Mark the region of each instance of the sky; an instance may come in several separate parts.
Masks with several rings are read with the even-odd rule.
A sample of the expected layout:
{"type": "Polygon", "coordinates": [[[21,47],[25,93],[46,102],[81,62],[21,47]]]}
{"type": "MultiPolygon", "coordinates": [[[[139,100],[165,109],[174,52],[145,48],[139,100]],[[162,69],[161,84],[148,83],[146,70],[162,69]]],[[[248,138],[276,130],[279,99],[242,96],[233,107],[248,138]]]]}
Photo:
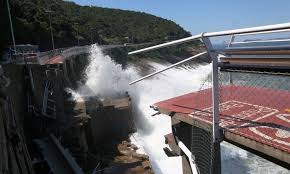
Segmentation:
{"type": "Polygon", "coordinates": [[[127,10],[140,11],[148,13],[171,20],[175,22],[194,35],[203,32],[220,31],[229,29],[233,29],[250,27],[290,22],[290,0],[70,0],[82,5],[90,5],[102,7],[114,8],[127,10]]]}

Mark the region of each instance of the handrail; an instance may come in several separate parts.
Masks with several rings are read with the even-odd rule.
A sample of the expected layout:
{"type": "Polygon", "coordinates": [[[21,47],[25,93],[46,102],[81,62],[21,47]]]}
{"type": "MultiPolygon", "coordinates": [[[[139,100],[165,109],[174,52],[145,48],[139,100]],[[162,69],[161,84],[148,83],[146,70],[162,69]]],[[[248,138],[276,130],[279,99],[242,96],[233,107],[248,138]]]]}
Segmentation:
{"type": "Polygon", "coordinates": [[[196,35],[181,39],[180,39],[173,41],[157,45],[149,47],[134,51],[127,53],[130,55],[142,52],[153,50],[169,46],[174,45],[180,44],[183,43],[189,42],[196,39],[201,38],[201,34],[197,35],[196,35]]]}
{"type": "Polygon", "coordinates": [[[129,83],[129,85],[131,85],[140,81],[148,78],[155,75],[167,70],[174,67],[184,63],[191,60],[203,55],[207,53],[206,51],[204,52],[203,52],[188,58],[181,61],[177,63],[171,65],[165,68],[150,74],[138,79],[134,81],[129,83]]]}
{"type": "MultiPolygon", "coordinates": [[[[191,41],[197,39],[208,37],[231,35],[232,35],[231,41],[232,41],[230,44],[238,43],[233,41],[234,36],[243,34],[260,33],[273,33],[274,30],[279,32],[290,31],[290,23],[283,23],[285,24],[280,24],[264,26],[256,27],[241,29],[230,30],[217,32],[205,33],[200,34],[185,38],[165,43],[138,50],[131,52],[127,53],[130,55],[152,50],[161,48],[173,45],[175,45],[191,41]]],[[[129,83],[131,85],[140,81],[148,78],[155,75],[174,67],[191,60],[202,55],[206,54],[206,52],[203,52],[189,58],[183,60],[175,64],[169,66],[163,69],[150,74],[129,83]]],[[[278,40],[273,40],[276,41],[280,41],[278,40]]]]}
{"type": "Polygon", "coordinates": [[[255,27],[240,29],[229,30],[216,32],[210,32],[196,35],[181,39],[161,44],[146,48],[138,50],[131,52],[128,53],[129,55],[143,52],[157,49],[169,46],[174,45],[180,44],[192,41],[196,39],[199,39],[203,37],[210,37],[223,36],[237,34],[245,34],[259,32],[269,33],[274,31],[272,30],[286,30],[290,29],[290,23],[283,23],[281,24],[269,25],[265,26],[255,27]]]}
{"type": "Polygon", "coordinates": [[[238,36],[242,36],[257,35],[273,33],[277,33],[290,32],[290,29],[284,29],[280,30],[276,30],[266,31],[249,33],[239,34],[232,35],[230,40],[228,44],[228,48],[233,45],[235,44],[239,44],[256,43],[261,43],[278,42],[283,42],[290,41],[290,39],[285,38],[283,39],[271,39],[261,40],[245,41],[234,41],[234,39],[238,36]]]}
{"type": "Polygon", "coordinates": [[[240,44],[255,43],[264,43],[279,42],[289,42],[290,40],[290,39],[271,39],[267,40],[257,40],[247,41],[243,41],[231,42],[231,46],[233,44],[240,44]]]}
{"type": "Polygon", "coordinates": [[[236,34],[236,36],[240,36],[251,35],[264,34],[275,33],[290,32],[290,29],[282,29],[280,30],[263,31],[250,33],[236,34]]]}

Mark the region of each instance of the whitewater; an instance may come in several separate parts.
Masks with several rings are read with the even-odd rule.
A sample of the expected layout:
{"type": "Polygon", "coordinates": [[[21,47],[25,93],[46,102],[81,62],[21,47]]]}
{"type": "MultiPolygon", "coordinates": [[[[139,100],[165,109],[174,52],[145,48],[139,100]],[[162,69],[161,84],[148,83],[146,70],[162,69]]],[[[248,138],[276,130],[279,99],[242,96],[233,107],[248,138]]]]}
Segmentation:
{"type": "MultiPolygon", "coordinates": [[[[149,106],[159,101],[180,95],[190,92],[199,90],[204,81],[206,80],[211,72],[211,64],[191,66],[182,66],[178,68],[174,68],[160,74],[149,79],[140,82],[134,85],[129,85],[129,82],[140,78],[142,73],[139,66],[133,64],[129,65],[126,69],[122,69],[122,66],[114,62],[112,58],[102,52],[101,48],[96,45],[92,45],[89,57],[89,64],[85,72],[86,82],[80,86],[77,90],[71,91],[75,99],[95,95],[101,98],[109,98],[118,96],[128,92],[132,100],[132,107],[138,132],[131,136],[131,140],[140,147],[139,153],[145,153],[149,155],[151,164],[155,173],[160,174],[177,174],[182,173],[181,157],[167,157],[162,149],[166,146],[164,142],[164,135],[172,132],[170,121],[170,117],[162,115],[158,115],[153,117],[151,115],[155,113],[149,106]]],[[[261,173],[266,174],[275,173],[286,174],[288,171],[274,164],[252,154],[227,143],[222,143],[222,173],[228,174],[261,173]]],[[[165,63],[159,63],[147,60],[146,64],[150,67],[150,71],[160,70],[170,64],[165,63]]]]}

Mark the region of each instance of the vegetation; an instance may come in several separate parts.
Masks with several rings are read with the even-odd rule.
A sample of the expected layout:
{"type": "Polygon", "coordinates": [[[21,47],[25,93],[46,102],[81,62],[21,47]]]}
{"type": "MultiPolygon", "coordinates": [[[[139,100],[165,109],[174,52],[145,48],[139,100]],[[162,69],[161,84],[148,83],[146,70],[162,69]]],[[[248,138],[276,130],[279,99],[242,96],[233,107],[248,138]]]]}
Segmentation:
{"type": "MultiPolygon", "coordinates": [[[[39,45],[40,50],[48,50],[52,49],[49,20],[49,15],[51,15],[51,22],[55,45],[56,48],[72,46],[77,44],[78,38],[81,45],[89,44],[95,42],[102,44],[110,44],[137,43],[172,40],[191,35],[178,25],[171,21],[145,13],[121,10],[87,6],[81,6],[74,3],[60,0],[10,0],[10,4],[13,23],[15,31],[16,44],[32,44],[39,45]]],[[[0,20],[2,32],[0,42],[0,50],[12,44],[6,2],[2,0],[0,14],[2,19],[0,20]]]]}

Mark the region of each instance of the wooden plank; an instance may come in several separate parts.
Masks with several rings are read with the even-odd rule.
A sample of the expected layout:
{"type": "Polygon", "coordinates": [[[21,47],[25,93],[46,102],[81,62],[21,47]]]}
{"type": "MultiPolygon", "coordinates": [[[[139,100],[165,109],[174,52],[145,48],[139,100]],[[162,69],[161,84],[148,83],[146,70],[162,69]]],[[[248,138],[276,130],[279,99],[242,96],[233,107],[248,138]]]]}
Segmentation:
{"type": "Polygon", "coordinates": [[[2,158],[0,162],[0,171],[5,171],[5,164],[7,161],[7,156],[5,152],[6,151],[5,147],[6,149],[5,140],[6,138],[4,134],[4,130],[3,117],[4,114],[1,105],[2,107],[2,103],[0,100],[0,157],[2,158]]]}
{"type": "MultiPolygon", "coordinates": [[[[10,137],[14,137],[16,133],[16,135],[20,140],[21,136],[19,132],[18,122],[15,116],[14,111],[13,105],[13,101],[8,97],[7,99],[7,103],[8,109],[7,107],[7,112],[6,116],[7,120],[6,124],[8,125],[7,129],[8,129],[10,133],[14,135],[14,136],[10,135],[12,136],[10,137]]],[[[26,168],[22,153],[21,142],[22,141],[18,141],[11,145],[15,155],[15,159],[18,165],[19,169],[22,174],[28,174],[26,168]]]]}
{"type": "Polygon", "coordinates": [[[1,113],[1,120],[0,120],[2,125],[1,126],[2,130],[1,131],[2,136],[1,141],[2,139],[2,145],[3,145],[2,147],[3,155],[2,157],[4,158],[3,163],[3,171],[6,172],[4,173],[9,172],[9,168],[8,159],[9,161],[8,152],[7,141],[6,132],[5,117],[6,113],[5,112],[5,108],[7,104],[5,100],[1,99],[0,98],[0,102],[2,106],[1,113]]]}
{"type": "Polygon", "coordinates": [[[9,139],[11,132],[9,129],[9,121],[11,120],[10,115],[9,109],[9,105],[7,100],[4,100],[3,111],[4,112],[3,117],[4,129],[6,138],[6,142],[7,148],[6,147],[7,154],[8,170],[9,174],[11,172],[13,174],[18,174],[20,173],[17,162],[16,161],[15,153],[12,146],[11,141],[10,143],[9,139]]]}
{"type": "Polygon", "coordinates": [[[12,174],[20,174],[19,168],[17,163],[16,160],[15,153],[12,147],[12,144],[10,143],[8,143],[8,147],[9,161],[9,170],[11,173],[12,174]]]}
{"type": "Polygon", "coordinates": [[[261,51],[255,50],[251,51],[247,50],[244,51],[240,50],[234,51],[236,50],[225,50],[223,51],[227,54],[235,54],[248,55],[252,55],[250,54],[255,55],[290,55],[290,50],[259,50],[261,51]]]}
{"type": "Polygon", "coordinates": [[[221,58],[221,60],[222,62],[237,63],[245,65],[246,64],[255,64],[262,65],[279,66],[290,66],[290,59],[275,59],[257,58],[246,58],[232,57],[230,58],[221,58]]]}
{"type": "Polygon", "coordinates": [[[182,157],[182,166],[183,174],[192,174],[192,171],[190,165],[186,156],[184,154],[182,157]]]}
{"type": "Polygon", "coordinates": [[[30,174],[34,174],[34,172],[31,159],[30,156],[30,155],[27,148],[26,143],[24,140],[24,132],[21,128],[20,135],[21,133],[21,138],[23,153],[25,161],[26,166],[28,170],[28,173],[30,174]]]}
{"type": "Polygon", "coordinates": [[[16,156],[15,160],[16,160],[19,167],[19,171],[20,170],[22,174],[28,174],[27,171],[23,157],[23,154],[21,153],[22,151],[19,146],[19,144],[13,146],[14,148],[15,158],[16,156]]]}
{"type": "Polygon", "coordinates": [[[1,112],[0,125],[2,129],[0,133],[1,137],[5,137],[4,138],[0,138],[4,141],[4,146],[2,151],[4,155],[5,169],[8,173],[12,172],[13,173],[30,174],[33,173],[33,168],[32,170],[31,162],[27,149],[24,139],[23,131],[21,127],[18,126],[19,122],[16,117],[14,113],[14,110],[12,101],[8,98],[9,99],[0,101],[2,105],[1,112]],[[19,141],[13,143],[8,140],[8,136],[10,137],[14,137],[15,135],[19,137],[19,141]]]}
{"type": "Polygon", "coordinates": [[[130,105],[130,98],[128,97],[124,97],[126,98],[114,99],[110,100],[106,100],[103,102],[102,103],[104,107],[109,106],[114,106],[114,108],[119,109],[128,108],[130,105]]]}

